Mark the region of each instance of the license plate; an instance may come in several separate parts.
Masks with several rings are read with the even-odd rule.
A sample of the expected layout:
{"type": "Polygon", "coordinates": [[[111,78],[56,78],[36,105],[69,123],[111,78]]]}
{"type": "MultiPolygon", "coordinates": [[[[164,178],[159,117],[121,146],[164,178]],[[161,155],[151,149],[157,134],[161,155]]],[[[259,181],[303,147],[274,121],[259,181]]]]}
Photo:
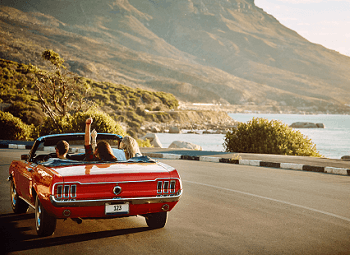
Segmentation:
{"type": "Polygon", "coordinates": [[[108,215],[124,214],[128,214],[129,212],[129,204],[127,203],[123,203],[125,204],[105,204],[105,214],[108,215]]]}

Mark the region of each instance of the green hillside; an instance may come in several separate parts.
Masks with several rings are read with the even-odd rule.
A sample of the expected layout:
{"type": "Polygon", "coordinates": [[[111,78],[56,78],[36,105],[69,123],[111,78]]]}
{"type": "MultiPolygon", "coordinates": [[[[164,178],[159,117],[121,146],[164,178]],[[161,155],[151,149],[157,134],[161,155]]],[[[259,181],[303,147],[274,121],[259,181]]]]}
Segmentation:
{"type": "MultiPolygon", "coordinates": [[[[153,92],[137,88],[132,88],[124,85],[107,82],[98,82],[83,77],[79,77],[80,81],[86,84],[88,88],[86,100],[91,107],[99,109],[104,112],[109,114],[114,120],[123,124],[129,133],[136,134],[140,132],[140,126],[145,122],[165,122],[171,120],[172,116],[167,112],[178,108],[178,101],[172,94],[163,92],[153,92]]],[[[0,100],[1,110],[8,112],[19,118],[26,124],[42,125],[47,115],[43,111],[41,104],[36,92],[34,84],[39,73],[44,71],[32,65],[27,65],[3,59],[0,59],[0,100]]],[[[75,96],[79,98],[79,91],[75,91],[75,96]]]]}

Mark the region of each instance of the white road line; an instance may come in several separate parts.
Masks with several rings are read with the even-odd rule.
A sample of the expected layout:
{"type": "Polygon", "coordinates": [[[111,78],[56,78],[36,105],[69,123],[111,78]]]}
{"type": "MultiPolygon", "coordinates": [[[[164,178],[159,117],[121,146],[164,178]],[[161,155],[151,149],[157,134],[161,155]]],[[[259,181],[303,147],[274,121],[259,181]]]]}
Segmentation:
{"type": "Polygon", "coordinates": [[[199,185],[210,187],[223,190],[229,191],[237,193],[254,197],[267,200],[292,206],[300,208],[319,213],[333,217],[344,220],[350,222],[350,218],[348,218],[331,213],[312,208],[296,204],[280,200],[262,196],[254,194],[236,190],[231,189],[222,187],[215,186],[213,185],[196,182],[186,180],[182,180],[182,182],[186,182],[199,185]]]}

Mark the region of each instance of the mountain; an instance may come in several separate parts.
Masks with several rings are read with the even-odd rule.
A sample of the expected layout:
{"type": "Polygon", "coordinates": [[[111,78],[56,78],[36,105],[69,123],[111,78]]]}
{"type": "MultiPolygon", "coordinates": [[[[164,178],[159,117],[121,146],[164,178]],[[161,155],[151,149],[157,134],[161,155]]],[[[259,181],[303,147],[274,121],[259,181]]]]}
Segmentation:
{"type": "Polygon", "coordinates": [[[186,102],[230,104],[248,109],[272,109],[276,111],[293,111],[349,113],[350,83],[350,58],[339,53],[308,41],[295,32],[282,25],[275,18],[256,6],[252,0],[79,0],[0,0],[0,58],[42,66],[40,55],[46,49],[52,49],[63,57],[68,68],[82,76],[98,80],[124,84],[128,86],[173,93],[179,100],[186,102]]]}

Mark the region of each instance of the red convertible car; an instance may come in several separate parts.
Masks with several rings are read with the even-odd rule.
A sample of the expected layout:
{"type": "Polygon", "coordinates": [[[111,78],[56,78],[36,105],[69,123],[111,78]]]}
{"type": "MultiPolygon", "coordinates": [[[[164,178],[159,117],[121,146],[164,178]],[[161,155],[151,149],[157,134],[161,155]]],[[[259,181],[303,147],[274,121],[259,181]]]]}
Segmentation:
{"type": "MultiPolygon", "coordinates": [[[[145,156],[135,157],[128,160],[106,161],[85,161],[84,138],[84,133],[50,135],[41,137],[36,140],[28,155],[22,155],[20,160],[13,161],[9,169],[9,176],[12,208],[15,213],[25,213],[30,205],[35,211],[35,222],[38,235],[43,236],[52,235],[56,227],[56,220],[70,218],[79,223],[85,218],[111,218],[141,215],[145,217],[147,225],[151,228],[161,228],[165,226],[167,219],[167,212],[171,211],[182,195],[182,186],[180,176],[174,168],[145,156]],[[70,150],[65,160],[56,157],[55,146],[60,139],[69,142],[70,150]]],[[[98,134],[98,140],[104,140],[109,142],[113,148],[117,149],[122,138],[121,136],[112,134],[98,134]]]]}

